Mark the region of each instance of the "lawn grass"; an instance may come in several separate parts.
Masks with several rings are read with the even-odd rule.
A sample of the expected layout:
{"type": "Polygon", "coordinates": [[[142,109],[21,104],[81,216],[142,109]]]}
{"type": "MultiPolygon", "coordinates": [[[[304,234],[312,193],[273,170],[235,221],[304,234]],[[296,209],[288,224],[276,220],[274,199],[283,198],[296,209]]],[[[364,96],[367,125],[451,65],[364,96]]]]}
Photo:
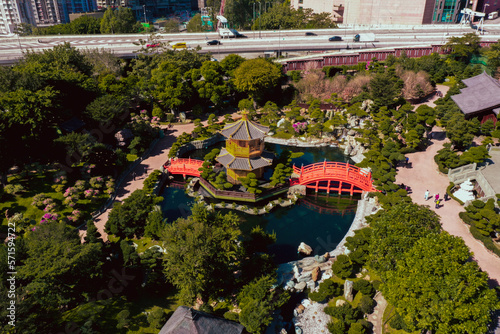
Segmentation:
{"type": "MultiPolygon", "coordinates": [[[[7,209],[9,216],[18,213],[22,213],[24,217],[30,219],[32,225],[37,224],[45,213],[42,208],[38,208],[31,205],[34,196],[41,193],[53,199],[56,205],[56,213],[62,218],[69,216],[73,210],[78,209],[84,214],[80,220],[74,224],[79,225],[86,219],[90,218],[90,213],[100,208],[104,202],[108,199],[108,195],[103,192],[93,200],[83,198],[79,200],[74,208],[68,207],[63,203],[64,199],[63,194],[54,190],[50,185],[54,184],[53,179],[56,173],[56,170],[46,170],[42,172],[32,171],[27,173],[10,176],[8,179],[8,184],[19,184],[23,186],[25,190],[21,193],[17,195],[13,195],[5,194],[0,204],[0,212],[4,213],[7,209]]],[[[7,230],[8,219],[2,214],[2,222],[0,232],[5,233],[7,230]]]]}
{"type": "Polygon", "coordinates": [[[147,237],[142,237],[144,238],[131,240],[133,242],[137,245],[136,252],[139,254],[141,254],[151,247],[155,245],[159,245],[160,243],[157,241],[147,237]]]}

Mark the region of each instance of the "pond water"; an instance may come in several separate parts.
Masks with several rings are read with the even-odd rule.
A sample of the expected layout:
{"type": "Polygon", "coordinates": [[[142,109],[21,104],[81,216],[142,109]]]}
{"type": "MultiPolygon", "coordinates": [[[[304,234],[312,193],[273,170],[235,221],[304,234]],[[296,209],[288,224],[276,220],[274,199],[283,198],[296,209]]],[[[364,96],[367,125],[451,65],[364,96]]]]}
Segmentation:
{"type": "MultiPolygon", "coordinates": [[[[313,247],[313,255],[320,254],[333,250],[342,239],[349,228],[354,218],[357,204],[357,197],[351,198],[334,194],[311,193],[295,205],[287,208],[276,208],[268,214],[257,216],[246,214],[236,211],[235,212],[242,220],[241,228],[243,233],[248,233],[255,225],[260,225],[268,232],[276,232],[277,242],[269,248],[269,252],[275,255],[275,263],[282,263],[299,259],[297,248],[302,241],[313,247]]],[[[273,144],[266,144],[266,149],[278,154],[284,149],[296,152],[305,152],[303,156],[292,161],[298,166],[323,161],[323,160],[349,162],[340,150],[328,147],[324,148],[300,148],[284,146],[273,144]]],[[[193,199],[186,195],[182,186],[164,188],[162,195],[164,199],[161,205],[165,216],[170,223],[181,217],[187,217],[190,213],[189,208],[193,203],[193,199]]],[[[200,159],[214,147],[208,149],[195,151],[189,156],[200,159]]]]}

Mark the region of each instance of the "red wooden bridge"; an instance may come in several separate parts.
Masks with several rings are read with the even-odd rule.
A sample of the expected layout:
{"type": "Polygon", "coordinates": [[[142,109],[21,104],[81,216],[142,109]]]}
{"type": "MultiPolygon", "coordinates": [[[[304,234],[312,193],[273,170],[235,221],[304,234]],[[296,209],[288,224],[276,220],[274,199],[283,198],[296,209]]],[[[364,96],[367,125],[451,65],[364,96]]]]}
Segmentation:
{"type": "Polygon", "coordinates": [[[326,162],[307,165],[300,168],[293,166],[294,173],[300,177],[291,179],[291,185],[304,185],[308,188],[311,188],[318,192],[317,190],[336,191],[340,194],[343,192],[349,192],[351,196],[355,193],[361,193],[365,191],[378,191],[373,187],[373,182],[371,177],[371,173],[347,163],[337,162],[326,162]]]}
{"type": "Polygon", "coordinates": [[[199,177],[201,173],[199,170],[204,162],[205,161],[194,159],[189,158],[187,159],[179,159],[171,160],[170,163],[165,164],[164,167],[170,174],[178,174],[183,175],[184,178],[187,175],[199,177]]]}
{"type": "MultiPolygon", "coordinates": [[[[293,166],[294,174],[299,175],[299,178],[292,178],[290,184],[291,186],[300,184],[313,189],[317,192],[320,190],[332,191],[336,191],[340,194],[345,191],[352,195],[355,193],[361,193],[365,191],[377,191],[373,186],[371,173],[347,163],[337,162],[326,162],[311,164],[300,168],[293,166]]],[[[189,159],[175,159],[164,165],[164,168],[171,174],[179,174],[185,177],[187,175],[199,177],[201,173],[199,170],[201,168],[204,161],[195,159],[187,158],[189,159]]]]}

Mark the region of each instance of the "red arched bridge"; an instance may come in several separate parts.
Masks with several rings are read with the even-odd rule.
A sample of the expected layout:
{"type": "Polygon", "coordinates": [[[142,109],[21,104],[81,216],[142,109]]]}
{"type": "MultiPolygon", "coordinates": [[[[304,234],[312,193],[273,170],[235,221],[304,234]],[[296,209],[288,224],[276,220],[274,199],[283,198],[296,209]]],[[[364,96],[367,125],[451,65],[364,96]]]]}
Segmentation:
{"type": "Polygon", "coordinates": [[[365,191],[377,191],[374,187],[370,172],[349,164],[340,162],[325,162],[311,164],[300,168],[293,166],[294,173],[300,177],[291,179],[291,185],[304,185],[308,188],[311,188],[318,192],[318,190],[334,191],[338,191],[339,194],[343,192],[348,192],[352,195],[355,193],[361,193],[365,191]]]}
{"type": "Polygon", "coordinates": [[[187,159],[171,159],[170,162],[164,165],[164,169],[167,170],[171,174],[178,174],[183,175],[184,178],[187,175],[199,177],[201,173],[199,170],[204,162],[205,161],[194,159],[189,158],[187,159]]]}
{"type": "MultiPolygon", "coordinates": [[[[371,173],[358,167],[346,163],[338,162],[326,162],[312,164],[299,168],[293,165],[293,172],[300,177],[291,179],[290,185],[304,185],[308,188],[314,189],[317,193],[319,190],[334,191],[338,191],[339,194],[343,192],[348,192],[352,195],[355,193],[361,193],[365,191],[377,191],[373,186],[371,173]]],[[[179,174],[186,177],[186,175],[199,177],[201,173],[199,170],[201,168],[204,161],[195,159],[187,158],[189,159],[175,159],[164,165],[164,168],[171,174],[179,174]]]]}

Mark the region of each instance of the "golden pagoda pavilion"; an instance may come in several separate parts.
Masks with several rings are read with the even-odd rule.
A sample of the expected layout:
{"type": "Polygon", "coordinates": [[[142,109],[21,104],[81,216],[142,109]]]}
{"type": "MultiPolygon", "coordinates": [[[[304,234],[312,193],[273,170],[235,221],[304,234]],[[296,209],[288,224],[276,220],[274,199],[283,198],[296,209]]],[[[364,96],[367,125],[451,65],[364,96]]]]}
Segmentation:
{"type": "Polygon", "coordinates": [[[226,143],[226,147],[222,149],[216,160],[226,168],[227,178],[228,182],[235,184],[240,184],[239,178],[245,177],[250,173],[254,173],[257,178],[261,178],[264,172],[265,167],[272,165],[274,155],[270,152],[264,151],[264,138],[269,130],[269,128],[248,120],[247,114],[243,114],[243,118],[234,123],[228,124],[219,132],[227,138],[226,143]]]}

